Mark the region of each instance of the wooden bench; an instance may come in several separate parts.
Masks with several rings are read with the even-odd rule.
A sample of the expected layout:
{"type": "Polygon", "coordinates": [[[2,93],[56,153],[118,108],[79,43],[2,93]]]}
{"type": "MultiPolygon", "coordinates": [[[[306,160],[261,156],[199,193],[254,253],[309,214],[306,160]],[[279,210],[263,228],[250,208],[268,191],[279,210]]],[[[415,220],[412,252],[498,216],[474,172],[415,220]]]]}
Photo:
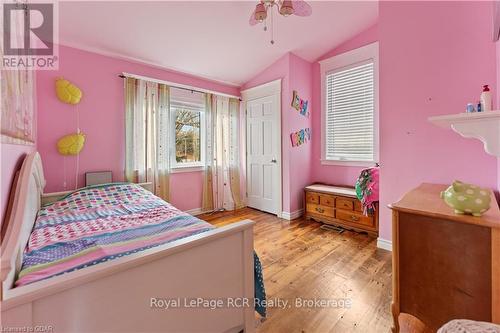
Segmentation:
{"type": "Polygon", "coordinates": [[[354,188],[319,184],[316,184],[305,187],[305,215],[306,219],[313,219],[324,223],[343,227],[343,228],[367,233],[374,236],[378,236],[378,203],[376,207],[374,214],[368,216],[363,214],[363,209],[361,203],[357,197],[354,188]]]}

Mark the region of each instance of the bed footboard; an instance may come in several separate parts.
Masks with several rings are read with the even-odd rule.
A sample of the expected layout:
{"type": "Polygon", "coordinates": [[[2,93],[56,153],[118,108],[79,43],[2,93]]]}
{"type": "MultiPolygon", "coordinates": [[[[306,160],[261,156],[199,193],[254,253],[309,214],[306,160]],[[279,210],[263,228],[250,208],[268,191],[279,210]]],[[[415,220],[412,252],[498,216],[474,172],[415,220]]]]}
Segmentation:
{"type": "Polygon", "coordinates": [[[136,254],[49,279],[6,291],[2,305],[2,327],[44,327],[56,332],[229,332],[243,330],[248,333],[254,331],[254,315],[253,298],[254,294],[253,237],[252,221],[247,220],[174,242],[136,254]]]}

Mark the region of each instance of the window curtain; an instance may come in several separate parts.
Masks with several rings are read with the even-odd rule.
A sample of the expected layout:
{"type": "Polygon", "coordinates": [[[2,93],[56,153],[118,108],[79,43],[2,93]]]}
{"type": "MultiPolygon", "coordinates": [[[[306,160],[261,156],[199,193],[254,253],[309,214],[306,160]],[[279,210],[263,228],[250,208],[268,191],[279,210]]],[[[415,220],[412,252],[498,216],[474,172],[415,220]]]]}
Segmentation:
{"type": "Polygon", "coordinates": [[[216,174],[214,166],[215,159],[214,158],[215,145],[216,141],[214,138],[214,133],[213,129],[215,110],[213,103],[214,99],[212,94],[207,93],[205,96],[206,111],[205,118],[206,133],[205,146],[205,165],[202,200],[202,211],[212,211],[216,209],[214,202],[214,179],[216,179],[216,174]]]}
{"type": "Polygon", "coordinates": [[[126,77],[125,82],[126,148],[125,177],[127,181],[135,183],[151,182],[156,195],[164,200],[169,201],[169,171],[170,165],[169,156],[169,87],[165,85],[126,77]]]}
{"type": "Polygon", "coordinates": [[[203,197],[202,207],[204,211],[210,211],[224,209],[230,210],[242,208],[243,204],[241,200],[240,191],[240,178],[239,174],[240,162],[240,146],[239,133],[240,101],[236,99],[226,97],[207,94],[207,98],[206,102],[207,106],[206,131],[207,135],[206,144],[206,167],[204,180],[203,197]]]}
{"type": "Polygon", "coordinates": [[[240,124],[240,100],[235,98],[229,98],[228,131],[228,144],[227,142],[228,150],[228,174],[231,193],[235,209],[241,209],[244,205],[241,199],[240,186],[240,172],[239,174],[240,166],[240,132],[239,128],[240,124]]]}
{"type": "Polygon", "coordinates": [[[158,84],[158,108],[159,112],[156,112],[156,139],[157,137],[156,146],[156,165],[154,177],[155,177],[155,194],[164,200],[169,202],[170,196],[169,180],[170,168],[170,129],[169,125],[170,117],[170,107],[169,103],[170,99],[170,90],[168,86],[163,84],[158,84]]]}

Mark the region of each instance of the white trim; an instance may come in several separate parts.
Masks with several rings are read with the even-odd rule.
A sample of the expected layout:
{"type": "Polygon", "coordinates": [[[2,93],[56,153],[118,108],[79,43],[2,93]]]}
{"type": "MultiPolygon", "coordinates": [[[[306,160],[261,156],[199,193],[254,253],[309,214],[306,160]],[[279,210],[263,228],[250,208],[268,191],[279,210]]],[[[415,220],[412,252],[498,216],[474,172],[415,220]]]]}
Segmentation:
{"type": "Polygon", "coordinates": [[[208,76],[193,72],[188,71],[174,67],[169,67],[152,62],[129,56],[109,51],[102,50],[98,48],[94,47],[78,45],[74,43],[70,42],[61,42],[60,40],[59,45],[92,53],[121,60],[123,60],[138,64],[145,65],[155,68],[167,71],[175,72],[177,73],[199,78],[209,81],[233,87],[240,87],[241,84],[229,81],[225,81],[208,76]]]}
{"type": "Polygon", "coordinates": [[[243,100],[250,100],[277,94],[281,94],[281,83],[282,79],[276,79],[278,80],[271,81],[267,83],[240,91],[243,100]]]}
{"type": "Polygon", "coordinates": [[[177,83],[170,81],[163,80],[140,75],[123,72],[121,74],[127,77],[153,82],[179,88],[195,90],[200,92],[214,94],[220,96],[228,97],[233,98],[241,98],[238,96],[232,95],[219,92],[198,87],[194,86],[177,83]]]}
{"type": "Polygon", "coordinates": [[[203,211],[201,207],[199,208],[195,208],[187,210],[184,211],[184,212],[194,216],[203,214],[203,211]]]}
{"type": "MultiPolygon", "coordinates": [[[[199,171],[203,170],[205,166],[206,142],[206,105],[205,107],[205,111],[200,113],[200,162],[184,162],[184,163],[176,161],[176,117],[178,111],[174,108],[169,108],[170,129],[171,141],[170,154],[170,159],[171,169],[176,171],[173,173],[182,172],[199,171]]],[[[194,113],[198,111],[186,110],[194,113]]]]}
{"type": "Polygon", "coordinates": [[[359,48],[340,54],[324,60],[320,61],[321,85],[321,164],[329,165],[367,166],[366,162],[369,162],[371,166],[379,161],[379,43],[375,42],[359,48]],[[325,84],[326,74],[336,69],[353,65],[353,64],[368,60],[373,58],[374,66],[374,161],[336,161],[326,159],[326,108],[326,98],[325,93],[326,89],[325,84]]]}
{"type": "Polygon", "coordinates": [[[201,172],[205,170],[205,166],[202,165],[198,166],[180,166],[178,163],[176,167],[172,167],[170,171],[171,174],[181,173],[190,172],[201,172]]]}
{"type": "MultiPolygon", "coordinates": [[[[243,126],[246,130],[247,106],[248,101],[269,96],[274,96],[277,104],[277,114],[275,115],[278,128],[274,132],[276,136],[277,142],[279,142],[279,147],[277,151],[277,161],[279,186],[278,184],[279,192],[278,199],[279,201],[278,208],[276,212],[277,217],[282,218],[283,200],[283,181],[282,158],[283,141],[282,138],[282,122],[281,87],[282,79],[278,79],[261,85],[243,90],[240,92],[242,98],[243,110],[245,110],[245,117],[243,126]]],[[[245,133],[245,149],[247,149],[248,142],[247,141],[247,133],[245,133]]],[[[245,170],[248,171],[248,159],[245,158],[246,167],[245,170]]],[[[248,189],[248,177],[246,177],[246,189],[248,189]]],[[[244,155],[246,156],[246,150],[244,155]]]]}
{"type": "Polygon", "coordinates": [[[346,166],[357,166],[368,167],[372,167],[376,165],[376,162],[370,161],[355,161],[327,160],[321,160],[321,164],[323,165],[327,165],[346,166]]]}
{"type": "Polygon", "coordinates": [[[383,249],[385,250],[392,251],[392,241],[386,240],[379,237],[377,239],[377,248],[383,249]]]}
{"type": "Polygon", "coordinates": [[[293,220],[299,218],[303,215],[304,211],[304,209],[300,209],[293,212],[284,212],[284,210],[281,214],[281,218],[285,219],[286,220],[293,220]]]}

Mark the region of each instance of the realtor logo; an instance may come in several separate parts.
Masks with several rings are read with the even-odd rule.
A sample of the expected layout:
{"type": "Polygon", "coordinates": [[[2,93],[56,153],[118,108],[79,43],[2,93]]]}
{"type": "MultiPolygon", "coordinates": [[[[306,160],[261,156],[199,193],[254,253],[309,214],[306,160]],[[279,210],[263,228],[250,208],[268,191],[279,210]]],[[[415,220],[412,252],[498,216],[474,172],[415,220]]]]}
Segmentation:
{"type": "Polygon", "coordinates": [[[57,69],[57,56],[55,48],[55,3],[18,3],[3,3],[3,50],[2,69],[57,69]]]}

